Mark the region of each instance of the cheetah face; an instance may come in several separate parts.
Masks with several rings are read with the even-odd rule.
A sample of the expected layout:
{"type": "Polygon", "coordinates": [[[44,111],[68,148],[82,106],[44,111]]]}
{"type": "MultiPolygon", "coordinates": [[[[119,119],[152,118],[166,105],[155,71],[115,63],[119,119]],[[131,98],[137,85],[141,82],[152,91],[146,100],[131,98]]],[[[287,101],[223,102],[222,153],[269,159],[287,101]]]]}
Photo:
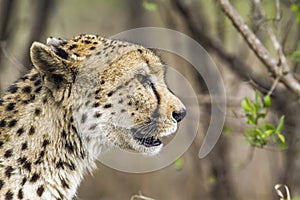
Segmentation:
{"type": "Polygon", "coordinates": [[[31,50],[33,62],[39,71],[46,74],[45,82],[52,91],[54,99],[64,105],[71,105],[72,107],[75,124],[82,139],[91,156],[97,157],[100,152],[112,146],[145,154],[152,155],[158,153],[163,146],[161,138],[176,132],[178,124],[184,117],[186,113],[186,109],[179,99],[168,89],[164,78],[165,72],[164,67],[159,58],[149,50],[138,45],[120,41],[107,39],[92,35],[83,35],[68,41],[52,38],[48,39],[48,45],[34,44],[31,50]],[[45,65],[54,66],[50,71],[38,66],[45,65]],[[47,53],[41,56],[41,49],[47,53]],[[46,59],[41,61],[41,57],[46,59]]]}

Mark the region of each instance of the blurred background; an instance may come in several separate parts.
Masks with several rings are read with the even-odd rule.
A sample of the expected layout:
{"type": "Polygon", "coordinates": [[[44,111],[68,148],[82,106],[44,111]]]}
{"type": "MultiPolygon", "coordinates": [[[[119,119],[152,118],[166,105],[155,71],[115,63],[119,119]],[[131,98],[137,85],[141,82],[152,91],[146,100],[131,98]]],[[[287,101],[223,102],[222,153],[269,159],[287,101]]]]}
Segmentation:
{"type": "MultiPolygon", "coordinates": [[[[79,189],[78,199],[91,200],[122,200],[126,199],[187,200],[203,199],[210,200],[227,200],[279,199],[273,187],[278,183],[287,184],[294,199],[300,196],[300,178],[299,119],[300,110],[298,95],[280,83],[275,85],[271,95],[272,103],[265,120],[276,127],[281,116],[286,116],[282,133],[286,141],[285,147],[279,147],[275,141],[256,147],[245,137],[250,126],[241,103],[246,97],[253,101],[256,89],[261,97],[266,95],[274,84],[274,80],[264,65],[250,49],[243,38],[224,14],[218,0],[163,0],[157,1],[135,0],[58,0],[0,0],[0,88],[1,92],[17,78],[32,67],[29,55],[29,49],[33,41],[45,42],[48,36],[60,37],[67,39],[82,33],[96,34],[108,37],[129,29],[148,26],[169,28],[186,34],[194,39],[205,48],[220,71],[225,85],[227,102],[226,122],[220,139],[210,154],[202,159],[198,159],[198,153],[209,123],[211,100],[206,86],[201,76],[182,58],[165,52],[157,52],[167,64],[173,66],[187,79],[197,94],[201,116],[200,127],[193,143],[189,148],[176,162],[165,168],[151,173],[139,174],[124,173],[107,167],[99,162],[98,168],[92,175],[87,174],[79,189]],[[133,196],[143,194],[146,198],[133,196]]],[[[242,1],[232,0],[231,3],[274,58],[279,59],[268,33],[267,25],[272,29],[281,44],[295,78],[299,73],[299,61],[298,43],[300,36],[300,10],[297,1],[287,0],[242,1]]],[[[171,87],[180,87],[180,83],[175,80],[171,87]]]]}

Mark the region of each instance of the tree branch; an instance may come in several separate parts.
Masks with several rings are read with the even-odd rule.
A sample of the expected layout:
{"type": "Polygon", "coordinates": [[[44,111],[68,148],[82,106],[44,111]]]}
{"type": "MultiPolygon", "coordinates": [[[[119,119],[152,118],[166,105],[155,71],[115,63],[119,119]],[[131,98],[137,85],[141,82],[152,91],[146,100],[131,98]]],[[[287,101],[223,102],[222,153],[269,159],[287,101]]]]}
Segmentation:
{"type": "Polygon", "coordinates": [[[300,98],[300,85],[291,72],[289,67],[282,52],[283,51],[279,52],[280,61],[278,62],[273,58],[265,47],[252,31],[249,28],[242,18],[232,6],[228,0],[219,0],[222,9],[225,14],[231,21],[236,28],[244,38],[248,45],[265,66],[275,77],[280,77],[280,81],[288,88],[294,92],[300,98]]]}

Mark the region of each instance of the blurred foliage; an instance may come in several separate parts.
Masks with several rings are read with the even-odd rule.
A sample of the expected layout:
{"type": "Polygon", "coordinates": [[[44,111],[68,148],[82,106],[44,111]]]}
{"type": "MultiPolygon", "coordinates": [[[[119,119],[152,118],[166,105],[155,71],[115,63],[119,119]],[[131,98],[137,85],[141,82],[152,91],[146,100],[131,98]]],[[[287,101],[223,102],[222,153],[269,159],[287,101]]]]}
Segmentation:
{"type": "Polygon", "coordinates": [[[300,44],[299,42],[297,48],[293,53],[292,51],[291,57],[294,61],[299,62],[300,60],[300,44]]]}
{"type": "Polygon", "coordinates": [[[295,3],[291,5],[290,8],[294,13],[295,11],[297,21],[300,22],[300,6],[298,2],[297,4],[295,3]]]}
{"type": "Polygon", "coordinates": [[[216,177],[212,175],[212,176],[209,177],[209,183],[211,184],[215,184],[217,182],[217,178],[216,177]]]}
{"type": "Polygon", "coordinates": [[[179,158],[175,161],[174,166],[175,169],[179,171],[183,169],[184,165],[184,160],[181,156],[181,158],[179,158]]]}
{"type": "Polygon", "coordinates": [[[284,116],[281,116],[277,127],[270,123],[266,119],[269,108],[271,105],[271,100],[270,95],[267,95],[262,98],[259,97],[259,93],[260,92],[256,91],[255,95],[255,99],[256,100],[252,101],[247,97],[243,100],[241,104],[244,112],[247,118],[247,123],[251,126],[246,129],[245,135],[251,146],[255,147],[259,147],[261,148],[268,144],[270,138],[283,149],[287,148],[287,144],[284,136],[281,132],[284,126],[284,116]]]}
{"type": "Polygon", "coordinates": [[[157,4],[151,1],[145,0],[143,0],[142,3],[142,5],[145,10],[152,11],[156,11],[157,9],[157,4]]]}

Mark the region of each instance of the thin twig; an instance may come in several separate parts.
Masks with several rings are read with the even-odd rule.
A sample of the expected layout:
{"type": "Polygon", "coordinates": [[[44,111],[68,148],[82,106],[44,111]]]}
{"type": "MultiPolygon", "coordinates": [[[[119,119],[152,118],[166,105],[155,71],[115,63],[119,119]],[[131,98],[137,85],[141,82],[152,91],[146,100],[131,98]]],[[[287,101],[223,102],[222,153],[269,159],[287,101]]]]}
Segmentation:
{"type": "Polygon", "coordinates": [[[253,32],[249,29],[248,25],[244,22],[242,18],[232,6],[228,0],[219,0],[220,4],[223,11],[231,21],[240,33],[244,38],[248,45],[269,71],[276,77],[281,76],[280,81],[287,87],[300,97],[300,85],[298,81],[294,77],[290,70],[290,68],[287,63],[284,55],[280,47],[279,52],[280,61],[279,63],[273,58],[265,47],[253,32]]]}
{"type": "Polygon", "coordinates": [[[277,86],[279,82],[281,77],[277,76],[279,77],[276,77],[272,85],[270,90],[268,91],[268,95],[271,95],[277,86]]]}

